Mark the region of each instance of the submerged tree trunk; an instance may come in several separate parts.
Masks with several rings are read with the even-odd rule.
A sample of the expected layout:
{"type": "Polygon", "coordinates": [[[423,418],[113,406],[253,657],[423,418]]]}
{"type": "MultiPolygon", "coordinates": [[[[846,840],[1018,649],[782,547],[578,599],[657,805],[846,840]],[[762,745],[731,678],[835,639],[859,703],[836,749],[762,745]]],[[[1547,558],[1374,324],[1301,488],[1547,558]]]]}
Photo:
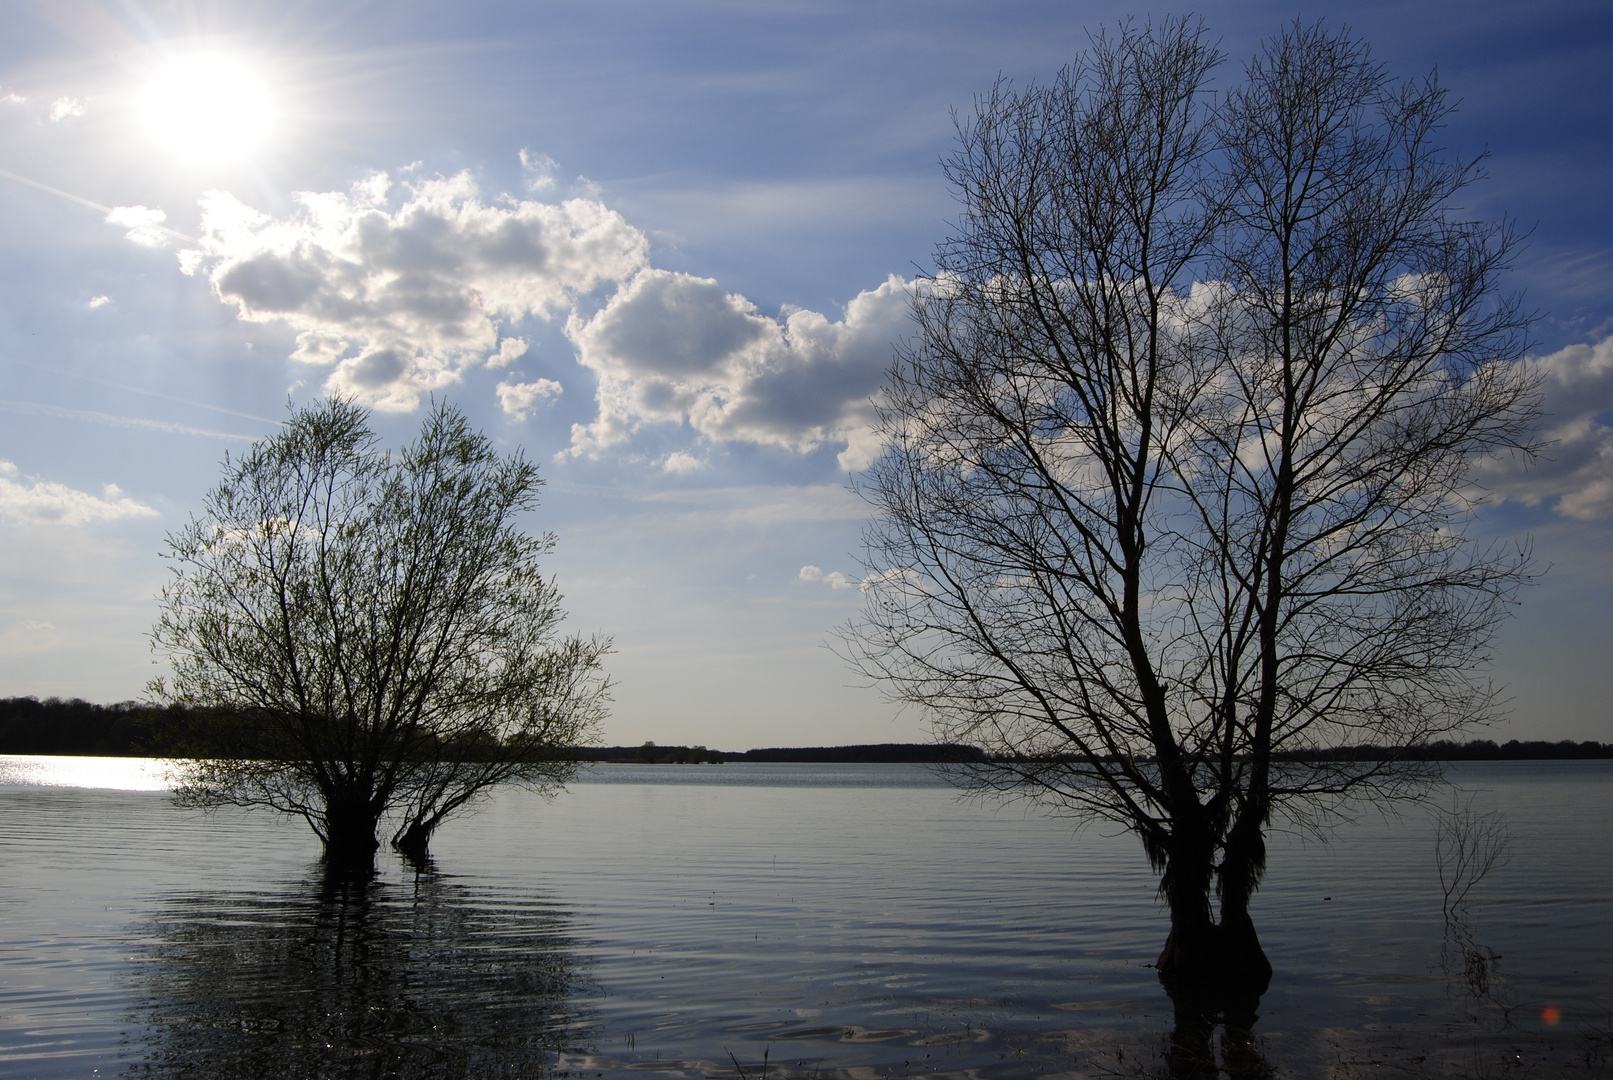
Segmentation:
{"type": "Polygon", "coordinates": [[[1264,771],[1261,767],[1249,805],[1229,829],[1224,845],[1222,862],[1217,872],[1217,888],[1220,898],[1219,932],[1224,984],[1229,991],[1258,998],[1269,987],[1273,969],[1260,944],[1249,910],[1249,903],[1265,872],[1266,850],[1263,832],[1268,815],[1264,771]]]}
{"type": "Polygon", "coordinates": [[[1237,995],[1252,995],[1257,999],[1268,989],[1273,973],[1273,968],[1262,947],[1248,910],[1246,897],[1242,904],[1234,907],[1223,906],[1217,933],[1222,960],[1221,979],[1226,990],[1237,995]]]}
{"type": "Polygon", "coordinates": [[[1223,862],[1218,868],[1214,862],[1215,847],[1207,823],[1194,814],[1188,822],[1177,822],[1170,841],[1161,885],[1171,913],[1171,932],[1156,964],[1161,982],[1172,997],[1215,1015],[1250,1016],[1270,983],[1272,971],[1249,913],[1249,901],[1264,864],[1264,847],[1258,831],[1235,826],[1227,840],[1223,862]],[[1209,896],[1213,879],[1221,898],[1219,923],[1212,918],[1209,896]]]}
{"type": "Polygon", "coordinates": [[[333,871],[345,873],[373,870],[375,853],[380,846],[376,836],[380,816],[368,801],[354,804],[333,801],[327,805],[324,820],[325,861],[333,871]]]}
{"type": "Polygon", "coordinates": [[[1219,965],[1218,932],[1211,915],[1209,889],[1213,871],[1213,849],[1208,831],[1195,813],[1186,821],[1178,819],[1166,844],[1166,856],[1161,885],[1171,916],[1171,932],[1156,964],[1162,982],[1173,994],[1177,987],[1188,994],[1214,983],[1219,965]]]}
{"type": "Polygon", "coordinates": [[[429,857],[429,841],[436,823],[415,820],[399,831],[390,842],[394,849],[414,863],[424,863],[429,857]]]}

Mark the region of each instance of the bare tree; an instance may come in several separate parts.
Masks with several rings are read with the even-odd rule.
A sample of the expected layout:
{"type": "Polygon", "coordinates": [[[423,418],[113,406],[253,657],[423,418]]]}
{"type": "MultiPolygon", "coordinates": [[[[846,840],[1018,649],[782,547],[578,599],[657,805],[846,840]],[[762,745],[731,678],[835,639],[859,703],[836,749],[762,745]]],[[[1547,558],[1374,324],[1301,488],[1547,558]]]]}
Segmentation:
{"type": "Polygon", "coordinates": [[[886,451],[861,484],[877,511],[866,537],[865,615],[844,636],[851,658],[897,700],[923,708],[941,740],[981,745],[994,759],[967,781],[1121,824],[1135,832],[1158,872],[1173,926],[1158,967],[1169,988],[1263,990],[1271,974],[1247,908],[1265,869],[1264,833],[1276,813],[1314,825],[1353,795],[1390,797],[1418,790],[1412,766],[1317,760],[1306,752],[1347,741],[1409,745],[1485,717],[1494,693],[1474,671],[1527,569],[1526,552],[1482,548],[1463,537],[1474,496],[1466,477],[1475,459],[1509,447],[1526,451],[1536,393],[1520,359],[1528,320],[1496,288],[1515,241],[1508,228],[1462,221],[1451,199],[1478,176],[1472,165],[1449,161],[1434,141],[1450,104],[1433,79],[1396,85],[1348,35],[1298,24],[1269,42],[1230,93],[1207,92],[1219,59],[1197,23],[1173,21],[1096,38],[1087,54],[1048,86],[995,87],[960,126],[960,146],[945,166],[963,207],[959,226],[913,301],[918,333],[895,361],[880,413],[886,451]]]}
{"type": "Polygon", "coordinates": [[[334,864],[362,867],[371,863],[382,819],[396,818],[395,847],[423,857],[432,830],[449,814],[501,782],[515,781],[552,793],[574,771],[569,748],[592,739],[608,693],[599,667],[609,641],[559,636],[560,594],[538,568],[554,537],[526,535],[517,518],[534,505],[541,480],[521,456],[501,457],[446,404],[433,409],[416,441],[396,455],[380,450],[364,410],[340,399],[294,412],[283,431],[226,463],[224,480],[207,496],[204,512],[167,541],[174,576],[164,591],[153,646],[172,660],[172,676],[152,683],[154,698],[199,709],[213,756],[186,764],[181,799],[196,804],[265,805],[306,818],[334,864]]]}

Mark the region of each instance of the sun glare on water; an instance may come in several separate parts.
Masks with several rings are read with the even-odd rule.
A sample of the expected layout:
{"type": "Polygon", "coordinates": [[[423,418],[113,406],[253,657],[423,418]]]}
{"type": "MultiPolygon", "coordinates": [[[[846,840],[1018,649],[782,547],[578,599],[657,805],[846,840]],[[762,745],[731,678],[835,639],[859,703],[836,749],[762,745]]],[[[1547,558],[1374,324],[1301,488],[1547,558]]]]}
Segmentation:
{"type": "Polygon", "coordinates": [[[221,163],[246,157],[263,145],[274,129],[275,111],[270,87],[260,74],[236,57],[207,53],[170,60],[149,80],[141,96],[140,111],[149,133],[168,151],[192,163],[221,163]]]}
{"type": "Polygon", "coordinates": [[[169,776],[172,766],[163,760],[142,758],[22,755],[0,755],[0,788],[11,786],[69,787],[143,791],[167,790],[172,786],[169,776]]]}

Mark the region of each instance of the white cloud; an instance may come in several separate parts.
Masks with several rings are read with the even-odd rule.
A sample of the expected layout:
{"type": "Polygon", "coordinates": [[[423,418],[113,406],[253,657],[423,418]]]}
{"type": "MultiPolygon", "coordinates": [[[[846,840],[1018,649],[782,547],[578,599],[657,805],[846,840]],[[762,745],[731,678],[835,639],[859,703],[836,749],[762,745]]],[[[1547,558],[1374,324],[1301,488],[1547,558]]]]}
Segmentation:
{"type": "Polygon", "coordinates": [[[210,192],[202,201],[202,244],[181,266],[193,273],[205,267],[216,294],[251,322],[281,321],[300,331],[294,359],[332,368],[324,390],[350,394],[381,409],[405,411],[416,407],[422,394],[455,382],[464,368],[493,356],[504,364],[519,354],[500,342],[500,327],[529,316],[547,319],[569,310],[578,297],[627,278],[647,264],[648,243],[643,233],[597,201],[570,199],[558,204],[512,200],[498,207],[484,204],[469,174],[396,183],[377,173],[346,192],[301,193],[295,214],[280,221],[249,207],[226,192],[210,192]]]}
{"type": "Polygon", "coordinates": [[[685,452],[679,451],[668,454],[661,464],[662,470],[668,474],[685,475],[704,469],[707,463],[703,460],[685,452]]]}
{"type": "Polygon", "coordinates": [[[503,411],[519,421],[524,420],[538,401],[561,395],[563,386],[556,381],[541,378],[531,383],[498,383],[496,389],[503,411]]]}
{"type": "Polygon", "coordinates": [[[1542,456],[1532,463],[1510,456],[1482,463],[1475,479],[1499,501],[1512,500],[1534,507],[1549,502],[1560,516],[1580,520],[1613,519],[1613,394],[1613,336],[1595,344],[1579,344],[1528,361],[1542,375],[1544,418],[1540,435],[1546,443],[1542,456]]]}
{"type": "Polygon", "coordinates": [[[859,592],[865,594],[898,583],[895,587],[902,591],[923,592],[925,588],[923,580],[917,572],[909,568],[889,568],[881,572],[864,577],[858,583],[859,592]]]}
{"type": "Polygon", "coordinates": [[[25,103],[26,98],[12,91],[0,96],[0,102],[9,105],[19,105],[25,103]]]}
{"type": "Polygon", "coordinates": [[[523,176],[528,190],[534,192],[544,191],[554,188],[556,183],[555,174],[558,168],[558,163],[546,154],[535,154],[524,147],[519,153],[523,176]]]}
{"type": "Polygon", "coordinates": [[[487,366],[491,368],[499,368],[506,367],[522,356],[528,351],[529,345],[525,339],[517,337],[505,337],[500,341],[498,351],[487,358],[487,366]]]}
{"type": "Polygon", "coordinates": [[[161,227],[168,217],[163,210],[139,205],[114,207],[107,213],[106,222],[128,229],[126,239],[145,247],[160,247],[166,245],[169,238],[167,230],[161,227]]]}
{"type": "Polygon", "coordinates": [[[112,302],[109,296],[103,295],[98,295],[91,298],[87,306],[92,309],[97,309],[108,305],[112,302]]]}
{"type": "Polygon", "coordinates": [[[854,583],[843,573],[839,571],[825,572],[816,566],[809,564],[801,568],[798,574],[799,580],[810,582],[819,582],[827,584],[834,590],[851,588],[854,583]]]}
{"type": "Polygon", "coordinates": [[[60,97],[52,105],[48,114],[51,122],[59,122],[68,118],[84,116],[85,108],[82,101],[67,97],[60,97]]]}
{"type": "Polygon", "coordinates": [[[157,512],[150,507],[128,498],[114,484],[105,485],[101,498],[57,483],[21,477],[17,466],[9,461],[0,461],[0,516],[29,524],[58,524],[74,526],[124,519],[156,516],[157,512]]]}
{"type": "Polygon", "coordinates": [[[573,427],[572,454],[596,455],[604,448],[626,441],[643,423],[687,423],[707,440],[751,442],[806,453],[826,444],[844,444],[839,464],[849,470],[863,469],[877,452],[870,399],[881,387],[894,343],[907,330],[909,285],[897,276],[851,300],[838,323],[815,311],[787,310],[780,320],[764,316],[744,297],[724,292],[714,280],[647,268],[622,287],[602,310],[588,320],[574,314],[566,327],[583,363],[599,374],[597,420],[573,427]]]}
{"type": "MultiPolygon", "coordinates": [[[[650,268],[646,234],[595,199],[575,198],[553,203],[504,196],[489,206],[468,174],[417,179],[406,169],[406,180],[376,173],[346,192],[300,193],[295,211],[283,220],[261,213],[226,192],[212,191],[202,199],[202,241],[178,254],[185,274],[205,273],[218,297],[248,321],[285,323],[297,331],[296,360],[330,369],[323,388],[387,410],[411,411],[425,394],[458,381],[469,366],[507,367],[527,351],[528,341],[509,332],[521,319],[566,316],[565,329],[580,362],[598,376],[595,419],[573,426],[569,455],[596,456],[648,424],[685,424],[708,442],[747,442],[805,454],[834,445],[842,469],[860,470],[878,454],[871,397],[880,391],[894,342],[907,331],[910,284],[896,276],[852,299],[836,321],[817,312],[789,307],[773,318],[711,279],[650,268]]],[[[538,400],[559,393],[558,383],[500,381],[499,400],[508,414],[524,418],[538,400]]],[[[556,163],[524,149],[520,156],[530,187],[550,188],[556,163]]],[[[113,211],[132,230],[157,228],[161,212],[132,207],[113,211]]],[[[702,457],[694,451],[660,462],[669,471],[690,471],[702,457]]],[[[599,191],[579,176],[581,190],[599,191]]]]}

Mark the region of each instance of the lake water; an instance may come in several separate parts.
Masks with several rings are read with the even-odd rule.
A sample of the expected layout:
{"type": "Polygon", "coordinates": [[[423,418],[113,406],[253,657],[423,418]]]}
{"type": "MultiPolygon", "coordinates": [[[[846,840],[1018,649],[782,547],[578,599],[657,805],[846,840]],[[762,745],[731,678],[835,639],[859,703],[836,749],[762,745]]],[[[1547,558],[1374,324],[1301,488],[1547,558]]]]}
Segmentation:
{"type": "MultiPolygon", "coordinates": [[[[263,812],[182,810],[169,803],[155,762],[0,757],[0,1077],[696,1077],[1125,1076],[1213,1076],[1172,1055],[1173,1013],[1150,968],[1168,928],[1137,842],[1025,810],[968,802],[922,766],[597,766],[552,803],[512,790],[440,830],[429,874],[382,855],[380,880],[362,893],[321,884],[316,840],[301,822],[263,812]]],[[[1472,890],[1464,938],[1447,934],[1429,813],[1416,807],[1394,821],[1370,813],[1325,844],[1277,836],[1253,914],[1276,973],[1249,1046],[1223,1046],[1223,1063],[1236,1077],[1610,1076],[1613,1061],[1613,762],[1467,763],[1450,771],[1480,811],[1503,811],[1512,838],[1508,859],[1472,890]]]]}

